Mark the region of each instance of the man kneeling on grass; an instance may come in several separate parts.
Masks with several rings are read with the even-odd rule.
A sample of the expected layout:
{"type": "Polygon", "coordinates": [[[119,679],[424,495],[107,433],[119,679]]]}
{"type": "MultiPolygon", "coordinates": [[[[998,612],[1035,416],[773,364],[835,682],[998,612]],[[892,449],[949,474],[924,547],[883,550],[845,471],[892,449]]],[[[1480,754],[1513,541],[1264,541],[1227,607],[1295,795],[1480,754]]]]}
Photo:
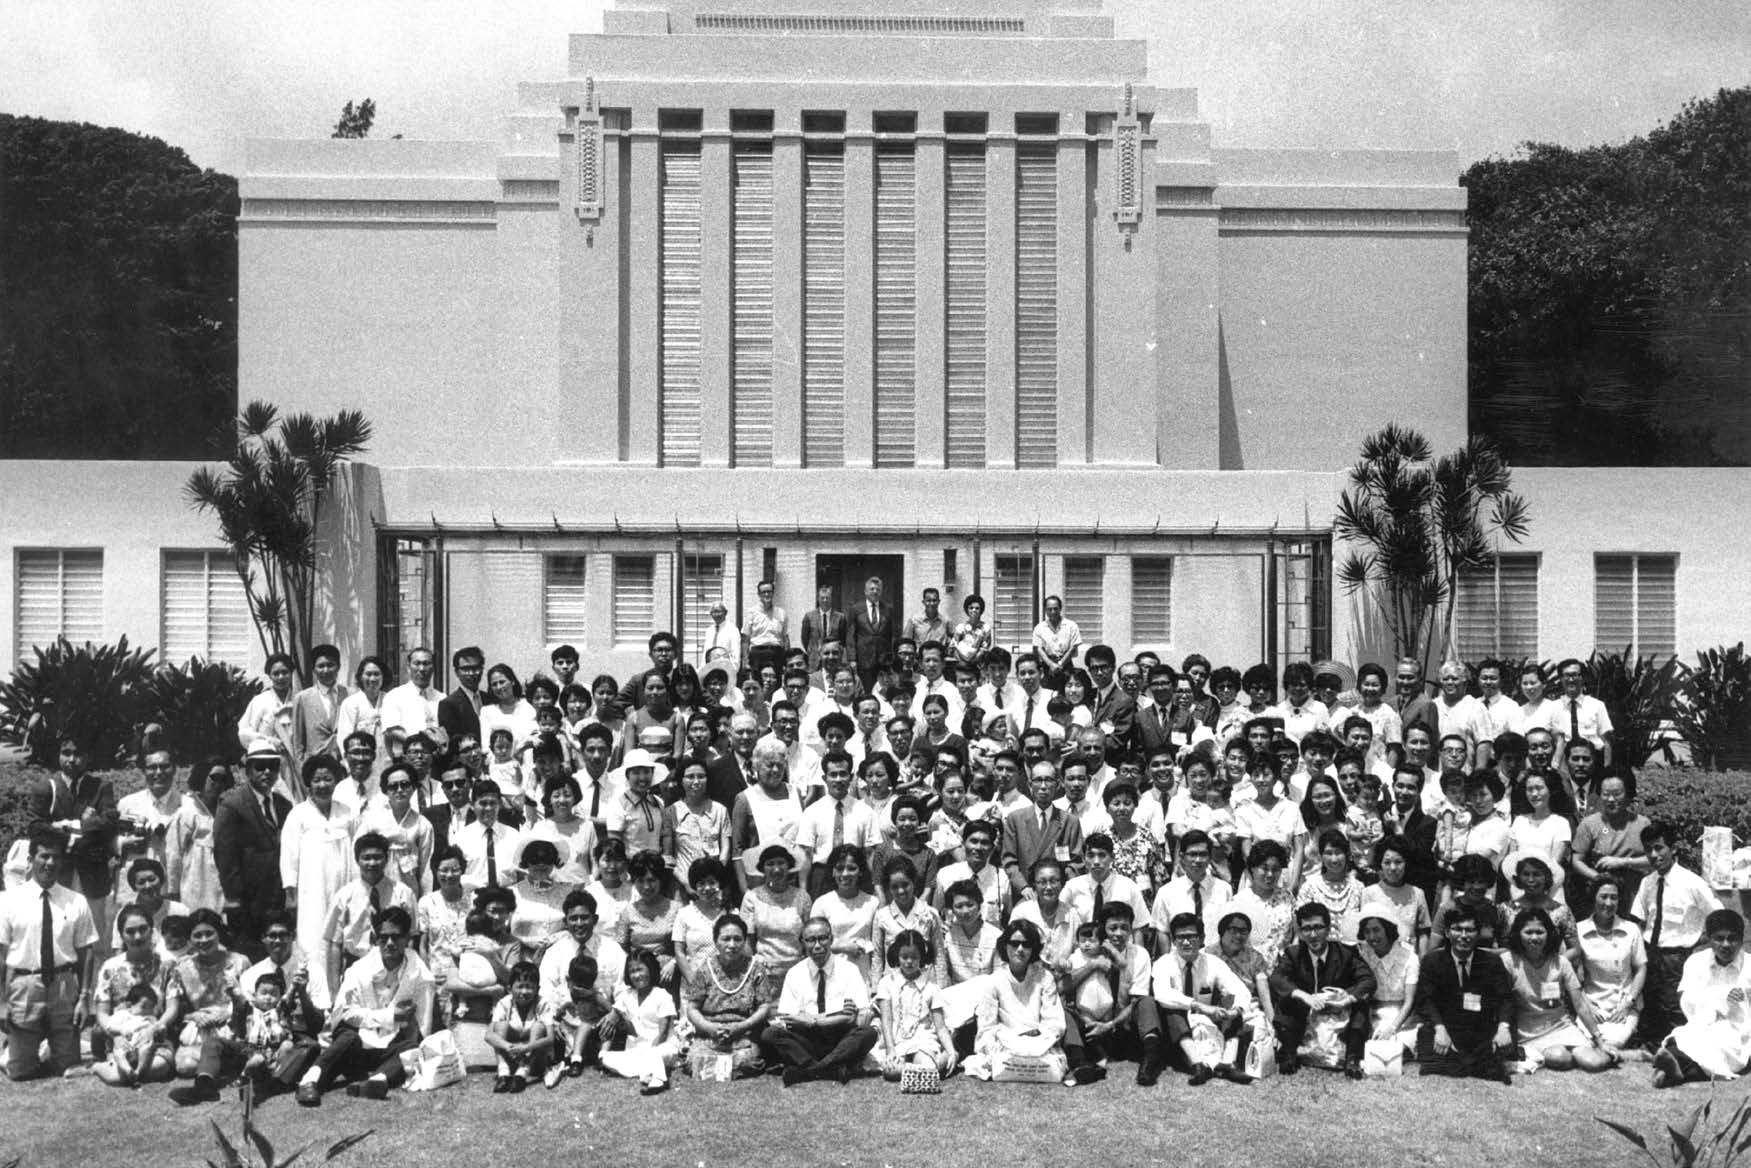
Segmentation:
{"type": "Polygon", "coordinates": [[[376,914],[373,925],[374,948],[346,971],[334,1000],[323,1051],[297,1087],[296,1098],[300,1106],[319,1106],[322,1094],[338,1075],[348,1078],[348,1095],[381,1100],[406,1077],[400,1053],[416,1048],[432,1028],[435,987],[432,975],[422,959],[406,949],[413,926],[411,915],[402,907],[390,907],[376,914]]]}
{"type": "Polygon", "coordinates": [[[1133,941],[1134,909],[1122,899],[1105,902],[1098,922],[1080,926],[1078,951],[1070,957],[1069,971],[1063,977],[1060,995],[1065,1004],[1066,1026],[1064,1046],[1069,1069],[1066,1086],[1082,1085],[1104,1079],[1111,1056],[1138,1061],[1137,1085],[1153,1086],[1164,1064],[1160,1019],[1154,999],[1150,996],[1151,964],[1147,951],[1133,941]]]}
{"type": "Polygon", "coordinates": [[[815,916],[806,923],[800,937],[806,959],[791,968],[783,980],[777,1015],[762,1035],[762,1042],[785,1066],[783,1081],[786,1086],[814,1079],[832,1079],[845,1085],[877,1041],[867,984],[855,965],[832,952],[833,930],[830,921],[815,916]]]}

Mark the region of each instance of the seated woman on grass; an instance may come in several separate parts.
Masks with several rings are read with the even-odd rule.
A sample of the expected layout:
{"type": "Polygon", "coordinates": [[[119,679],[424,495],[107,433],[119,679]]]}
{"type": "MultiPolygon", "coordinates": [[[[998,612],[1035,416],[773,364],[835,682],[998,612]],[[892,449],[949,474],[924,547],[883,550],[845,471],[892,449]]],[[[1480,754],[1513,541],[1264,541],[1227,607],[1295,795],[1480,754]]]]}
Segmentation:
{"type": "Polygon", "coordinates": [[[1039,961],[1044,940],[1032,922],[1013,921],[1001,932],[996,945],[1002,964],[981,982],[981,993],[976,1008],[976,1053],[964,1062],[968,1075],[992,1081],[1062,1082],[1068,1070],[1062,1043],[1066,1023],[1055,975],[1039,961]]]}
{"type": "Polygon", "coordinates": [[[1520,910],[1510,925],[1503,961],[1514,983],[1514,1030],[1524,1058],[1551,1070],[1581,1069],[1592,1073],[1610,1068],[1616,1058],[1602,1046],[1598,1022],[1581,988],[1581,982],[1561,950],[1560,934],[1549,913],[1540,907],[1520,910]]]}

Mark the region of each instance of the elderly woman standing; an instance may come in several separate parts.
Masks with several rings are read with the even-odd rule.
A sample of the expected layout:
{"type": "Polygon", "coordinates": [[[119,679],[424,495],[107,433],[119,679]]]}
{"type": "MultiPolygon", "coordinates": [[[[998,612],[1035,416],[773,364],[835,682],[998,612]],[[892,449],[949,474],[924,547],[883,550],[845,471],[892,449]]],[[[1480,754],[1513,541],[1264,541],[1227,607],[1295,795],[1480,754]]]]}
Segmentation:
{"type": "Polygon", "coordinates": [[[725,1079],[758,1076],[763,1066],[757,1041],[775,1005],[775,983],[766,961],[751,950],[749,926],[739,915],[730,912],[718,918],[713,928],[713,949],[694,968],[684,992],[685,1014],[695,1036],[687,1058],[695,1079],[725,1079]]]}

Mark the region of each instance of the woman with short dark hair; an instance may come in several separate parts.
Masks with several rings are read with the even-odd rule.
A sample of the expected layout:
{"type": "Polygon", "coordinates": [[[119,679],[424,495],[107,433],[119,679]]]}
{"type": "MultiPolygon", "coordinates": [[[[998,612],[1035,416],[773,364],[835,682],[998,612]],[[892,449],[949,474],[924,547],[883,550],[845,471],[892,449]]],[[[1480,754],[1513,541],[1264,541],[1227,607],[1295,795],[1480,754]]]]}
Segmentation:
{"type": "Polygon", "coordinates": [[[755,953],[748,923],[739,914],[727,913],[718,918],[713,928],[713,948],[695,968],[684,990],[684,1011],[695,1036],[688,1053],[688,1064],[696,1080],[756,1077],[764,1068],[757,1040],[773,1010],[776,986],[771,968],[761,955],[755,953]]]}
{"type": "Polygon", "coordinates": [[[1514,1029],[1524,1061],[1552,1070],[1579,1069],[1595,1073],[1609,1068],[1617,1058],[1602,1046],[1598,1023],[1574,970],[1561,951],[1561,934],[1546,909],[1535,907],[1520,910],[1509,927],[1503,961],[1513,981],[1514,1029]]]}

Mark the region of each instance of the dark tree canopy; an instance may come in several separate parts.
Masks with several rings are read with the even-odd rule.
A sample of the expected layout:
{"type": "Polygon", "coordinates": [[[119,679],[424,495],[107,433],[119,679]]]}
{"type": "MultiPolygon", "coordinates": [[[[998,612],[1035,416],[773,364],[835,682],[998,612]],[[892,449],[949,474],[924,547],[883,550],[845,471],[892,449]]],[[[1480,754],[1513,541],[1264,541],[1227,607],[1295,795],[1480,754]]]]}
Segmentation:
{"type": "Polygon", "coordinates": [[[228,453],[236,407],[237,335],[237,180],[195,166],[182,151],[155,139],[117,129],[0,114],[0,458],[199,458],[228,453]]]}
{"type": "Polygon", "coordinates": [[[345,139],[362,139],[368,137],[375,118],[375,104],[373,99],[367,98],[356,106],[351,100],[347,101],[331,135],[332,138],[345,139]]]}
{"type": "Polygon", "coordinates": [[[1525,465],[1751,465],[1751,88],[1739,88],[1689,103],[1669,124],[1622,145],[1575,149],[1528,143],[1520,157],[1479,161],[1461,177],[1470,195],[1470,406],[1473,431],[1495,436],[1513,462],[1525,465]]]}

